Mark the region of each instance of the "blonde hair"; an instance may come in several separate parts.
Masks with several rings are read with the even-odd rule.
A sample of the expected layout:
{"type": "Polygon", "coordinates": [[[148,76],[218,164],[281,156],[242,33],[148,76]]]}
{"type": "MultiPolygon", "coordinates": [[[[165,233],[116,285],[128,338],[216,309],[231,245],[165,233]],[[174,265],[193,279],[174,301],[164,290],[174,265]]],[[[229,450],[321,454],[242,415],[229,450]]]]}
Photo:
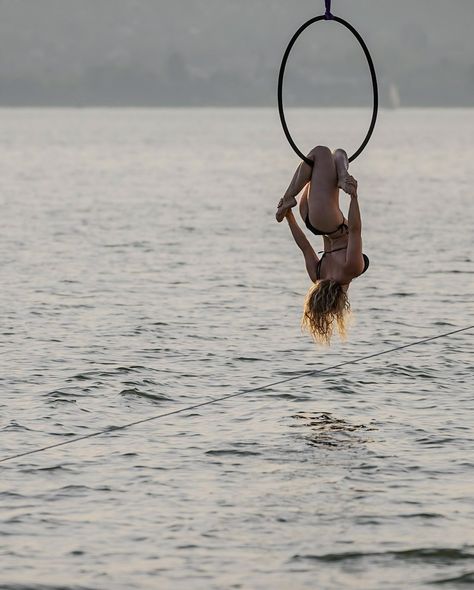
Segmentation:
{"type": "Polygon", "coordinates": [[[323,279],[315,282],[309,290],[306,296],[304,306],[304,311],[301,323],[303,329],[307,329],[315,341],[319,343],[329,345],[333,334],[335,321],[340,338],[345,340],[347,318],[350,311],[350,305],[346,294],[341,284],[333,280],[327,279],[323,279]]]}

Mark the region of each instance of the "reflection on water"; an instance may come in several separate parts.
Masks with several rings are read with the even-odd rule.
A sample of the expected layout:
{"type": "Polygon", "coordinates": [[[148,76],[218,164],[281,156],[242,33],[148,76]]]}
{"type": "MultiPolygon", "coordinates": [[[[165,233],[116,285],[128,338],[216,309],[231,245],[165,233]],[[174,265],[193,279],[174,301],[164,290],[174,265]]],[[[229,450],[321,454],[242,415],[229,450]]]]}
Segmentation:
{"type": "Polygon", "coordinates": [[[361,424],[354,424],[342,419],[336,418],[329,413],[317,412],[312,412],[306,413],[300,412],[292,417],[299,422],[296,426],[303,427],[305,439],[311,444],[316,446],[321,445],[331,447],[348,446],[362,444],[368,441],[368,438],[357,434],[376,429],[369,426],[361,424]]]}

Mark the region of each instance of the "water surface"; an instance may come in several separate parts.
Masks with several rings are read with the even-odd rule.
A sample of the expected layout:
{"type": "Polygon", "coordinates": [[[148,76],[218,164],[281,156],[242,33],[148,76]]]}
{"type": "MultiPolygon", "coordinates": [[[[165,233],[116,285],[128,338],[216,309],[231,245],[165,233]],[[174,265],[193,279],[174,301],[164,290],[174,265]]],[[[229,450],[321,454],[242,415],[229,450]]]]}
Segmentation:
{"type": "MultiPolygon", "coordinates": [[[[283,139],[275,110],[130,110],[1,110],[0,310],[1,314],[0,435],[2,457],[124,423],[375,352],[474,323],[472,252],[472,178],[474,111],[402,110],[382,113],[373,142],[350,169],[359,181],[365,251],[372,259],[369,272],[350,286],[353,320],[348,341],[317,349],[298,327],[307,281],[303,259],[284,224],[273,222],[274,208],[298,162],[283,139]]],[[[0,587],[18,590],[169,588],[340,589],[460,588],[474,584],[474,466],[472,332],[462,334],[143,425],[1,465],[0,587]]],[[[355,150],[367,122],[367,111],[301,111],[288,114],[293,131],[304,150],[322,142],[355,150]]]]}

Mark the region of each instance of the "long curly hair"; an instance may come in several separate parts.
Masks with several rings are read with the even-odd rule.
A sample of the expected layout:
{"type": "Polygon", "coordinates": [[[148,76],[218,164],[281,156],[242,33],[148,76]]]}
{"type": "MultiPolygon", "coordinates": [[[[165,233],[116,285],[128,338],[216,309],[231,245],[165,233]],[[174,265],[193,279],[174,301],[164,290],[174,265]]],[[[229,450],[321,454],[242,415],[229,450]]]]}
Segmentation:
{"type": "Polygon", "coordinates": [[[346,293],[339,282],[328,279],[323,279],[315,282],[309,290],[306,296],[304,306],[304,311],[301,323],[303,329],[308,331],[316,342],[323,344],[329,345],[334,331],[335,324],[341,339],[345,339],[347,319],[350,312],[350,305],[346,293]]]}

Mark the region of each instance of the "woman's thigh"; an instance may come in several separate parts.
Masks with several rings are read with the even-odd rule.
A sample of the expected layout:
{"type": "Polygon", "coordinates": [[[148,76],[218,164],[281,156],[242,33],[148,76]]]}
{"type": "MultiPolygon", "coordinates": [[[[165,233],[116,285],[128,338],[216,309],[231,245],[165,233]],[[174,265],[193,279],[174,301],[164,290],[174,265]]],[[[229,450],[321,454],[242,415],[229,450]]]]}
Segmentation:
{"type": "Polygon", "coordinates": [[[309,214],[311,223],[313,223],[313,219],[324,226],[324,229],[329,229],[336,221],[340,222],[339,196],[337,171],[335,161],[332,153],[329,148],[322,146],[318,146],[310,152],[311,156],[314,160],[314,165],[312,173],[312,178],[307,196],[307,201],[309,214]]]}

